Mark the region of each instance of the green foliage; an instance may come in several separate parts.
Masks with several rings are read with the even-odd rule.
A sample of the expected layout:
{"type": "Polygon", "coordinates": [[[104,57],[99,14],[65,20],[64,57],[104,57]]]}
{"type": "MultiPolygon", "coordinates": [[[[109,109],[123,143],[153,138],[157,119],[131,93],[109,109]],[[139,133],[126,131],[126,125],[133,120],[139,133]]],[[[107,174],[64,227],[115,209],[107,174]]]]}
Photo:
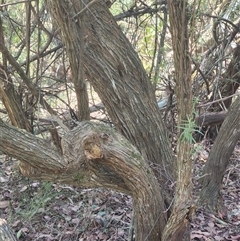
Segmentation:
{"type": "MultiPolygon", "coordinates": [[[[190,143],[191,144],[196,143],[196,142],[193,136],[193,133],[196,132],[202,135],[203,133],[199,130],[197,124],[196,126],[195,120],[191,117],[188,116],[187,118],[188,119],[182,122],[184,123],[180,124],[179,129],[181,130],[180,139],[182,141],[186,141],[190,143]]],[[[192,116],[196,116],[197,114],[195,110],[195,107],[199,100],[197,99],[199,98],[195,98],[193,99],[192,112],[192,116]]]]}
{"type": "Polygon", "coordinates": [[[115,3],[114,4],[111,8],[110,10],[113,15],[116,15],[128,10],[133,4],[135,2],[132,0],[120,0],[122,1],[118,1],[115,3]]]}
{"type": "Polygon", "coordinates": [[[180,141],[186,141],[192,144],[193,143],[195,143],[195,141],[193,137],[193,132],[196,131],[197,131],[195,121],[194,123],[194,119],[193,121],[192,118],[187,117],[187,120],[182,123],[179,127],[181,131],[180,137],[180,141]]]}
{"type": "Polygon", "coordinates": [[[74,178],[78,181],[81,181],[84,177],[84,175],[80,174],[79,174],[74,178]]]}
{"type": "Polygon", "coordinates": [[[58,194],[57,192],[53,190],[52,185],[50,182],[42,182],[40,188],[37,192],[32,195],[28,192],[27,191],[22,200],[22,205],[25,206],[24,211],[21,210],[18,214],[26,219],[30,220],[34,215],[38,213],[40,209],[43,209],[44,210],[50,200],[57,196],[58,194]]]}

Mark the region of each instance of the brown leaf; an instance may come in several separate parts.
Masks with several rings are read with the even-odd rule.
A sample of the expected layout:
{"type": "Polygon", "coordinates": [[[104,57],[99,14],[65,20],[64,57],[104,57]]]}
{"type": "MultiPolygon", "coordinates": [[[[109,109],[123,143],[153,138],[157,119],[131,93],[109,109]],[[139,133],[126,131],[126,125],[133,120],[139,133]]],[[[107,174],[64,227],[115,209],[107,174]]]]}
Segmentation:
{"type": "Polygon", "coordinates": [[[240,237],[240,234],[236,236],[231,236],[231,239],[235,241],[235,240],[239,241],[240,237]]]}

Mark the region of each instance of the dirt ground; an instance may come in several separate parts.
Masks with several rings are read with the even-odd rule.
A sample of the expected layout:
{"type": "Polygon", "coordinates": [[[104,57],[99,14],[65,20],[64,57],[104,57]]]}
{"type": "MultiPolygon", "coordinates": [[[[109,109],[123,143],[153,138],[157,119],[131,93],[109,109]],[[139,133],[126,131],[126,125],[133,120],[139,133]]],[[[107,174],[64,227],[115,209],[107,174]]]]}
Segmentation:
{"type": "MultiPolygon", "coordinates": [[[[102,189],[86,189],[30,180],[20,175],[17,166],[17,161],[6,158],[2,155],[0,158],[0,218],[6,219],[18,238],[27,241],[33,240],[50,241],[54,240],[63,241],[80,241],[87,240],[91,241],[100,240],[118,241],[127,240],[128,234],[131,227],[132,205],[132,201],[131,197],[110,190],[102,189]]],[[[200,208],[196,211],[196,216],[191,225],[191,239],[198,241],[240,240],[240,144],[235,149],[226,172],[224,179],[222,191],[223,198],[226,209],[226,215],[209,213],[200,208]]],[[[194,179],[197,179],[201,172],[201,170],[208,157],[210,146],[202,146],[198,150],[194,159],[194,179]]]]}

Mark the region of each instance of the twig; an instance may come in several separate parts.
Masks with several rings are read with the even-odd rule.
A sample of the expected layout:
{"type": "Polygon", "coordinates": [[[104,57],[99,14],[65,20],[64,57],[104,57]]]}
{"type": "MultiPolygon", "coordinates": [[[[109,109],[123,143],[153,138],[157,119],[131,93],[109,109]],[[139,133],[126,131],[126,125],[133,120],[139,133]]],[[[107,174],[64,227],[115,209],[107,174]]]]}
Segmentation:
{"type": "Polygon", "coordinates": [[[200,105],[196,106],[199,108],[208,106],[214,103],[220,102],[226,100],[235,96],[239,96],[240,94],[240,93],[238,93],[231,95],[217,100],[210,102],[209,102],[205,104],[200,105]]]}
{"type": "Polygon", "coordinates": [[[197,64],[193,58],[191,58],[191,59],[197,70],[199,72],[205,83],[206,85],[208,95],[210,92],[209,84],[204,74],[201,69],[200,69],[198,64],[197,64]]]}
{"type": "Polygon", "coordinates": [[[74,15],[72,19],[76,19],[78,17],[82,17],[80,16],[84,14],[82,13],[84,13],[95,3],[99,1],[100,0],[93,0],[88,4],[79,12],[75,15],[74,15]]]}
{"type": "Polygon", "coordinates": [[[207,214],[206,212],[206,216],[207,216],[214,219],[219,223],[225,226],[229,226],[229,223],[227,223],[222,220],[218,218],[214,215],[212,214],[207,214]]]}

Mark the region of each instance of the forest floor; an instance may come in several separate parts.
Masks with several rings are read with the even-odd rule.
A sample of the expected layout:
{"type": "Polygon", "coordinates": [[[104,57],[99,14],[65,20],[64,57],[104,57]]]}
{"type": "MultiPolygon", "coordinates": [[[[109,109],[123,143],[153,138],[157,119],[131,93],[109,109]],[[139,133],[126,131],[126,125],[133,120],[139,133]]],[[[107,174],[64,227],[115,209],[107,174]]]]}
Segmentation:
{"type": "MultiPolygon", "coordinates": [[[[33,181],[24,177],[19,174],[16,161],[10,159],[5,160],[4,156],[0,156],[0,218],[6,219],[18,238],[27,241],[33,240],[48,241],[56,240],[61,241],[80,241],[87,240],[91,241],[102,240],[117,241],[126,240],[131,226],[132,206],[132,201],[131,197],[110,190],[96,189],[84,189],[45,182],[33,181]]],[[[240,144],[235,149],[228,166],[224,179],[223,186],[221,191],[226,209],[226,215],[209,213],[201,209],[197,210],[196,216],[191,225],[191,240],[201,241],[240,240],[240,144]]],[[[198,145],[194,162],[194,178],[197,179],[201,172],[202,168],[208,157],[210,146],[202,143],[198,145]]]]}

